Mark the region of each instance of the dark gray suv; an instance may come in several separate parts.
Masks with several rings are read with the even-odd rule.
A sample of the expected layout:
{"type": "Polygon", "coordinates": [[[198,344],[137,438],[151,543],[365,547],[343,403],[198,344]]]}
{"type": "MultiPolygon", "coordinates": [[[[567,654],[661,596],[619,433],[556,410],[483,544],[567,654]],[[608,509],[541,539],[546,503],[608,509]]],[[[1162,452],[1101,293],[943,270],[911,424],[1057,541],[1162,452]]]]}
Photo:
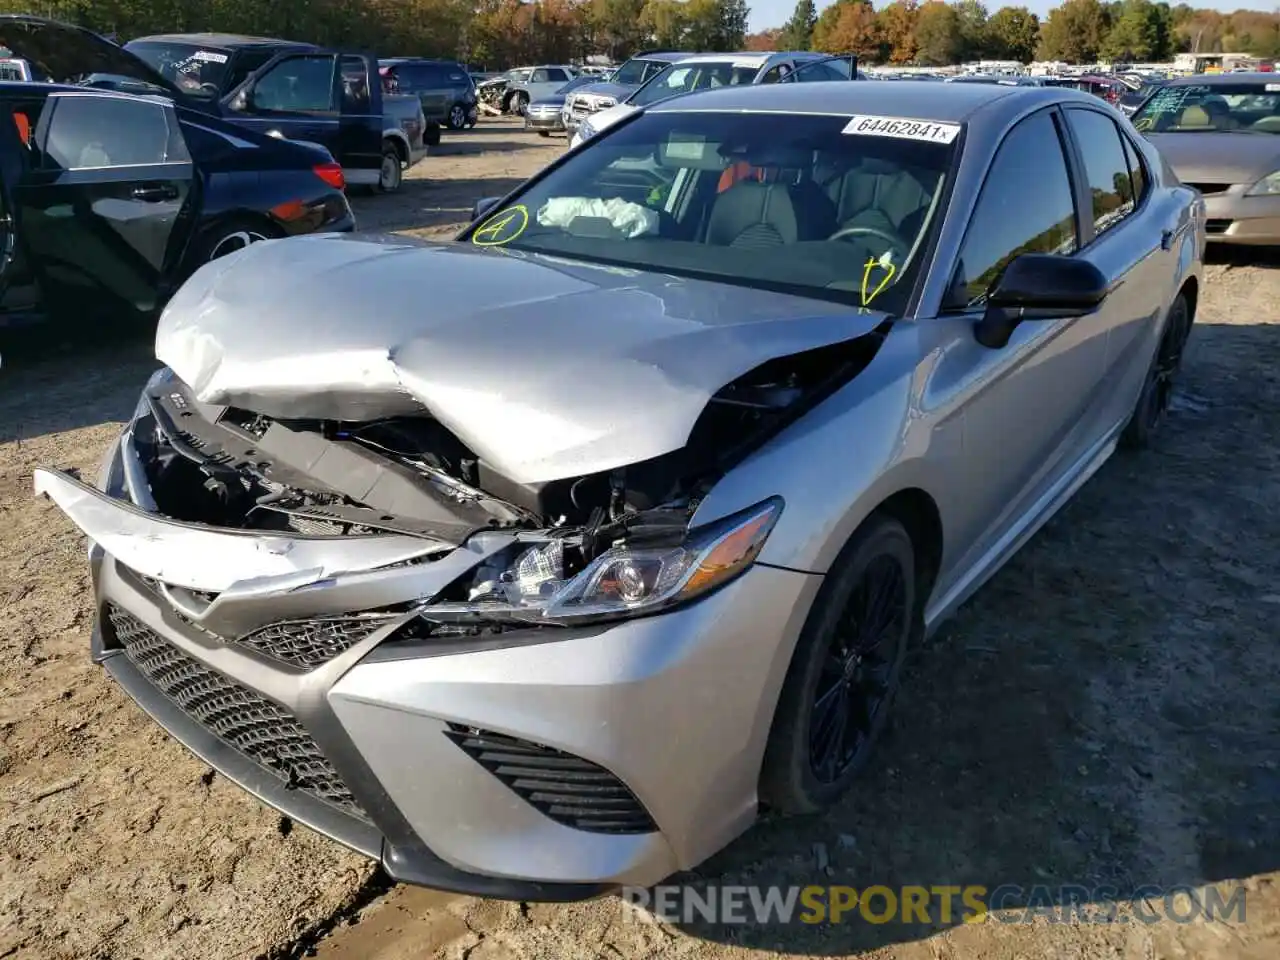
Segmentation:
{"type": "Polygon", "coordinates": [[[384,86],[397,93],[414,94],[419,97],[428,126],[428,141],[432,140],[432,127],[437,133],[440,127],[458,130],[475,125],[478,119],[477,96],[474,82],[466,69],[455,61],[401,58],[379,60],[384,86]]]}

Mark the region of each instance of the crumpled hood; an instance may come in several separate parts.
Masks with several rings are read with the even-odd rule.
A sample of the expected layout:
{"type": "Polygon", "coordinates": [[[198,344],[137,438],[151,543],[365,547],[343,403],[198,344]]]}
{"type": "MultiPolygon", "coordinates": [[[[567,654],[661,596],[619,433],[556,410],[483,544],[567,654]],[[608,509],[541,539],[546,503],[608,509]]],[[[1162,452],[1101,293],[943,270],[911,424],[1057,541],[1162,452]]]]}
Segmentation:
{"type": "Polygon", "coordinates": [[[859,337],[883,322],[885,314],[784,294],[452,243],[365,235],[316,235],[258,244],[212,262],[195,273],[168,304],[157,326],[156,355],[206,403],[234,406],[275,417],[363,420],[428,411],[496,470],[519,483],[534,483],[606,470],[681,448],[712,394],[768,360],[859,337]]]}
{"type": "Polygon", "coordinates": [[[1253,183],[1280,168],[1280,135],[1214,132],[1183,133],[1148,134],[1147,138],[1158,148],[1182,181],[1189,183],[1253,183]]]}

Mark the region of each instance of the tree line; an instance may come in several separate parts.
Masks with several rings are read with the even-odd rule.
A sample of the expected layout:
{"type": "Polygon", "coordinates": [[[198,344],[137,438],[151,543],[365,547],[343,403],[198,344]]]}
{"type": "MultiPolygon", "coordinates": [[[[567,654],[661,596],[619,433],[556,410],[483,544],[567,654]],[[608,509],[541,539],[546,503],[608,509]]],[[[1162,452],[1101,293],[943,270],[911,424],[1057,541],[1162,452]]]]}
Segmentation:
{"type": "Polygon", "coordinates": [[[1165,62],[1182,51],[1249,53],[1264,58],[1280,57],[1280,14],[1243,10],[1230,14],[1149,0],[1067,0],[1052,10],[1044,21],[1024,6],[1001,7],[992,14],[980,0],[932,1],[896,0],[876,12],[869,0],[840,0],[818,12],[814,0],[799,0],[787,24],[747,37],[750,49],[813,49],[829,52],[854,52],[868,62],[937,66],[977,60],[1048,60],[1082,64],[1100,61],[1165,62]]]}
{"type": "Polygon", "coordinates": [[[1241,52],[1264,57],[1280,57],[1280,14],[1242,10],[1231,14],[1148,0],[1066,0],[1042,21],[1025,6],[1003,7],[992,13],[978,0],[895,0],[877,12],[868,0],[839,0],[819,11],[814,0],[798,0],[792,19],[779,28],[747,36],[747,0],[273,0],[272,4],[242,0],[34,0],[0,0],[0,12],[25,12],[75,23],[122,40],[154,33],[211,31],[273,36],[372,50],[382,55],[457,57],[477,68],[500,69],[520,64],[576,60],[601,53],[620,61],[641,48],[711,51],[812,49],[836,53],[856,53],[868,63],[942,65],[979,59],[1159,62],[1182,50],[1241,52]]]}

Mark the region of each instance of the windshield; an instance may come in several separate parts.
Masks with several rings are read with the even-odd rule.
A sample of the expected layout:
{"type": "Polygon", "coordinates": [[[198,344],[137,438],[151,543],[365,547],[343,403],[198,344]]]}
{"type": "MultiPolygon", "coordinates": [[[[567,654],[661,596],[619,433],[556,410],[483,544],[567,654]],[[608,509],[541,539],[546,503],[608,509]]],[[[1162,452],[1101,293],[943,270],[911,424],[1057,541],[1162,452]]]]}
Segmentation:
{"type": "Polygon", "coordinates": [[[622,85],[641,85],[670,65],[665,61],[644,60],[633,58],[618,69],[610,79],[610,82],[622,85]]]}
{"type": "Polygon", "coordinates": [[[1280,83],[1243,83],[1169,85],[1160,89],[1134,113],[1132,120],[1138,130],[1151,133],[1194,133],[1203,132],[1280,133],[1280,83]]]}
{"type": "Polygon", "coordinates": [[[125,49],[137,56],[185,93],[202,99],[215,99],[221,94],[227,75],[230,52],[222,49],[184,43],[153,41],[142,41],[126,44],[125,49]]]}
{"type": "Polygon", "coordinates": [[[595,82],[599,82],[598,78],[587,75],[580,75],[573,78],[564,84],[555,91],[556,94],[566,94],[579,87],[595,82]]]}
{"type": "Polygon", "coordinates": [[[938,220],[945,176],[951,167],[957,126],[920,124],[945,142],[846,133],[849,117],[698,112],[644,113],[590,141],[460,237],[463,242],[780,291],[899,312],[904,309],[924,255],[924,239],[938,220]]]}
{"type": "Polygon", "coordinates": [[[735,66],[730,60],[683,65],[674,65],[654,76],[626,101],[633,106],[644,107],[676,95],[702,89],[739,85],[750,85],[759,70],[759,65],[735,66]]]}

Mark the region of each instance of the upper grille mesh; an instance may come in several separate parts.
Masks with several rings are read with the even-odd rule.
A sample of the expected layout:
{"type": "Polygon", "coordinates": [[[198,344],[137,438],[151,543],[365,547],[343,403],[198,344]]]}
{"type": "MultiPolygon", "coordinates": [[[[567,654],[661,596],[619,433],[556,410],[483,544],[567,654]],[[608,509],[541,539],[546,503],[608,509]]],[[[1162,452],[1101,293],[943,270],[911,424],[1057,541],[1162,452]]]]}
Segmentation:
{"type": "Polygon", "coordinates": [[[310,735],[290,712],[191,658],[122,608],[110,603],[105,611],[119,643],[144,677],[196,723],[293,787],[299,789],[368,824],[369,818],[310,735]]]}
{"type": "Polygon", "coordinates": [[[238,639],[236,643],[293,666],[308,670],[323,665],[358,643],[389,622],[391,616],[372,615],[363,617],[351,617],[283,622],[270,625],[238,639]]]}
{"type": "Polygon", "coordinates": [[[524,740],[488,731],[450,725],[446,735],[514,792],[549,818],[565,826],[589,832],[615,834],[642,834],[656,831],[656,825],[639,800],[623,782],[603,767],[571,754],[524,740]]]}

